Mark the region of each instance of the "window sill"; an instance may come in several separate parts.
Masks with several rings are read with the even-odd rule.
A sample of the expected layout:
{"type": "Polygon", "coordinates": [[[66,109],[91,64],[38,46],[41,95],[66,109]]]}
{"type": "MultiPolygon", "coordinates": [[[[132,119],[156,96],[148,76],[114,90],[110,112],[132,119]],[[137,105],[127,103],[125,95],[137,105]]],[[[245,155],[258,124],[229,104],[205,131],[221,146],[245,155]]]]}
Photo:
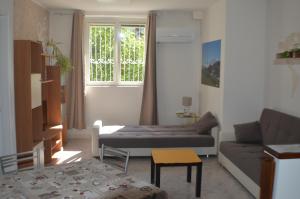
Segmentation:
{"type": "Polygon", "coordinates": [[[143,84],[130,84],[132,85],[124,84],[110,84],[104,85],[106,84],[101,85],[97,84],[87,84],[84,86],[89,87],[100,87],[105,88],[109,87],[122,88],[136,88],[143,87],[143,84]]]}

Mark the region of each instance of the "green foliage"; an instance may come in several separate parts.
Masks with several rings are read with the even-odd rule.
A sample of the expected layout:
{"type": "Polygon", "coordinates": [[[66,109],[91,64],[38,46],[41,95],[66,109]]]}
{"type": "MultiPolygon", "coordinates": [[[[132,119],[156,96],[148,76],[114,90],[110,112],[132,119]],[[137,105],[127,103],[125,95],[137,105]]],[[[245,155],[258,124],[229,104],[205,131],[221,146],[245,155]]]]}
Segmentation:
{"type": "MultiPolygon", "coordinates": [[[[116,68],[115,58],[116,54],[115,50],[116,42],[116,34],[115,27],[111,25],[96,25],[90,27],[90,41],[89,39],[90,47],[90,81],[114,81],[114,75],[116,68]]],[[[143,81],[144,67],[144,50],[145,43],[144,26],[139,26],[136,25],[132,26],[122,26],[121,29],[120,35],[117,35],[121,38],[120,47],[120,56],[121,74],[121,81],[143,81]]]]}
{"type": "Polygon", "coordinates": [[[282,58],[292,58],[293,56],[293,51],[284,51],[286,52],[279,53],[279,57],[282,58]]]}
{"type": "Polygon", "coordinates": [[[292,52],[300,53],[300,48],[296,48],[292,50],[294,51],[292,52]]]}
{"type": "Polygon", "coordinates": [[[56,60],[57,60],[56,64],[61,67],[61,71],[63,75],[64,74],[72,70],[72,68],[69,58],[60,53],[60,54],[57,55],[56,60]]]}
{"type": "Polygon", "coordinates": [[[52,46],[54,49],[56,47],[57,49],[57,45],[62,44],[60,42],[56,42],[52,39],[51,39],[47,42],[47,46],[52,46]]]}
{"type": "Polygon", "coordinates": [[[114,62],[114,56],[115,34],[113,26],[91,26],[90,31],[90,42],[89,40],[90,48],[90,81],[113,81],[113,76],[114,76],[113,72],[115,63],[114,62]]]}
{"type": "Polygon", "coordinates": [[[210,85],[215,87],[219,87],[220,81],[218,79],[211,75],[209,71],[205,69],[202,69],[202,78],[201,80],[202,84],[210,85]]]}
{"type": "Polygon", "coordinates": [[[60,66],[62,74],[64,74],[72,70],[72,68],[71,63],[69,58],[63,55],[61,51],[58,47],[57,45],[58,45],[61,43],[53,41],[52,39],[47,42],[47,46],[52,46],[54,50],[54,54],[56,59],[56,65],[60,66]]]}
{"type": "Polygon", "coordinates": [[[123,26],[121,29],[121,34],[123,37],[121,41],[121,80],[124,81],[143,81],[144,71],[144,57],[145,45],[144,27],[137,27],[123,26]]]}

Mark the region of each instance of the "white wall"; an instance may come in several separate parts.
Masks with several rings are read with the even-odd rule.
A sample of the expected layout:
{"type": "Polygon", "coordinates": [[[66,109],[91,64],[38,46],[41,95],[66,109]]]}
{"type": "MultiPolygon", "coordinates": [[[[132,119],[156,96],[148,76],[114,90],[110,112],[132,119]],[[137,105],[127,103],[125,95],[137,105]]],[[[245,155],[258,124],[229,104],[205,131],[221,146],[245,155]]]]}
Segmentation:
{"type": "Polygon", "coordinates": [[[88,86],[86,89],[86,115],[87,125],[91,126],[95,120],[100,119],[102,120],[104,125],[123,124],[138,125],[139,121],[142,98],[143,86],[131,87],[111,86],[107,87],[103,86],[99,87],[92,87],[88,86]]]}
{"type": "Polygon", "coordinates": [[[40,41],[44,44],[47,42],[49,34],[49,14],[48,10],[32,0],[14,0],[14,40],[25,40],[40,41]]]}
{"type": "Polygon", "coordinates": [[[159,11],[157,17],[157,29],[161,28],[184,28],[191,29],[195,34],[195,40],[191,43],[159,43],[157,46],[157,83],[158,105],[158,115],[160,124],[180,124],[183,122],[176,117],[176,112],[183,110],[182,103],[182,96],[191,96],[193,99],[191,111],[198,113],[199,105],[199,83],[201,63],[201,41],[199,36],[200,34],[200,21],[193,18],[193,13],[188,11],[159,11]]]}
{"type": "Polygon", "coordinates": [[[0,99],[0,156],[3,155],[14,153],[16,152],[15,123],[14,104],[14,89],[13,66],[13,1],[9,0],[0,0],[0,94],[1,92],[0,99]]]}
{"type": "Polygon", "coordinates": [[[204,14],[204,18],[202,21],[202,41],[207,42],[221,39],[221,55],[220,78],[220,88],[213,87],[201,84],[200,89],[200,97],[199,102],[201,115],[209,111],[218,117],[219,120],[221,120],[222,110],[222,105],[224,80],[225,51],[225,35],[226,13],[226,0],[219,0],[206,10],[204,14]]]}
{"type": "Polygon", "coordinates": [[[202,23],[203,27],[202,37],[204,42],[222,38],[221,67],[221,85],[219,89],[202,85],[200,92],[200,108],[201,112],[212,111],[219,117],[221,128],[221,139],[234,139],[233,128],[234,124],[258,120],[264,105],[264,84],[266,56],[266,50],[267,0],[217,0],[211,7],[206,10],[204,19],[202,23]]]}
{"type": "MultiPolygon", "coordinates": [[[[137,125],[139,122],[142,94],[142,86],[127,87],[117,86],[86,86],[85,96],[86,104],[86,119],[87,127],[91,127],[94,121],[100,119],[104,121],[104,125],[115,124],[128,124],[137,125]]],[[[50,37],[56,41],[63,43],[58,46],[66,56],[70,56],[71,46],[72,22],[73,19],[72,14],[74,12],[67,10],[51,10],[50,13],[50,37]]]]}
{"type": "MultiPolygon", "coordinates": [[[[289,0],[285,1],[277,0],[219,0],[205,12],[205,18],[202,23],[203,30],[202,35],[203,41],[209,41],[223,36],[221,27],[218,23],[225,25],[225,47],[222,51],[225,55],[224,67],[221,67],[221,86],[220,90],[209,87],[201,86],[200,95],[200,110],[203,111],[209,110],[215,112],[220,112],[221,134],[222,139],[234,139],[233,130],[233,124],[258,120],[263,108],[268,107],[300,117],[300,85],[299,81],[293,97],[292,94],[292,74],[287,66],[278,66],[273,64],[274,59],[277,52],[279,42],[285,40],[292,32],[300,32],[300,28],[299,24],[300,16],[299,9],[300,5],[300,1],[296,0],[289,0]],[[225,22],[222,20],[224,8],[224,2],[226,6],[225,11],[225,22]],[[218,102],[216,98],[221,100],[220,110],[218,102]]],[[[300,79],[300,70],[299,65],[293,67],[297,74],[300,79]]],[[[222,47],[224,47],[224,41],[222,41],[222,47]]]]}
{"type": "Polygon", "coordinates": [[[226,25],[225,68],[224,73],[223,108],[222,137],[233,136],[233,125],[239,123],[254,121],[258,120],[264,105],[264,80],[266,57],[266,25],[267,17],[266,13],[267,9],[267,0],[227,0],[226,25]]]}
{"type": "MultiPolygon", "coordinates": [[[[159,120],[160,124],[179,124],[183,122],[176,117],[176,112],[182,110],[181,101],[182,96],[193,96],[193,111],[197,112],[198,108],[198,97],[197,93],[198,89],[198,83],[200,62],[200,38],[196,38],[195,42],[191,44],[159,44],[157,48],[157,70],[158,108],[159,120]]],[[[87,86],[86,89],[86,113],[87,125],[91,126],[95,120],[102,119],[105,125],[110,124],[130,124],[135,125],[139,124],[143,88],[142,86],[132,87],[121,87],[117,86],[107,87],[104,86],[92,87],[87,86]]],[[[157,27],[179,27],[186,26],[195,30],[196,35],[200,30],[199,21],[192,18],[192,12],[168,11],[158,12],[157,23],[157,27]]]]}
{"type": "MultiPolygon", "coordinates": [[[[178,124],[183,122],[176,117],[176,112],[182,110],[181,100],[182,96],[189,96],[193,97],[193,105],[192,110],[198,112],[198,96],[200,69],[200,60],[201,50],[200,37],[196,37],[195,42],[188,44],[159,44],[157,51],[157,73],[158,95],[158,101],[159,119],[161,124],[178,124]]],[[[102,119],[105,125],[110,124],[130,124],[135,125],[139,123],[140,111],[142,98],[143,86],[130,87],[114,86],[109,87],[105,86],[86,86],[86,118],[87,126],[90,127],[95,120],[102,119]]],[[[72,19],[71,15],[67,15],[67,11],[51,11],[50,16],[50,38],[63,43],[61,47],[66,56],[70,51],[70,43],[72,23],[72,19]]],[[[200,24],[199,20],[194,20],[192,16],[192,12],[178,11],[160,12],[157,18],[157,25],[165,27],[180,27],[185,26],[195,30],[195,35],[200,35],[200,24]]]]}
{"type": "Polygon", "coordinates": [[[49,35],[50,39],[52,39],[57,42],[60,42],[59,47],[63,54],[67,56],[70,56],[71,50],[71,39],[72,31],[73,15],[73,11],[63,10],[65,11],[57,10],[51,10],[49,14],[49,35]]]}
{"type": "MultiPolygon", "coordinates": [[[[299,10],[300,6],[300,0],[273,0],[269,1],[268,8],[268,45],[266,83],[266,99],[265,101],[266,107],[273,108],[280,111],[295,115],[300,117],[300,82],[297,83],[297,88],[295,92],[294,96],[292,96],[292,74],[286,65],[273,65],[273,61],[278,50],[278,43],[285,40],[291,33],[296,32],[300,32],[300,27],[299,23],[300,19],[300,14],[299,10]]],[[[300,79],[300,65],[293,66],[300,79]]]]}

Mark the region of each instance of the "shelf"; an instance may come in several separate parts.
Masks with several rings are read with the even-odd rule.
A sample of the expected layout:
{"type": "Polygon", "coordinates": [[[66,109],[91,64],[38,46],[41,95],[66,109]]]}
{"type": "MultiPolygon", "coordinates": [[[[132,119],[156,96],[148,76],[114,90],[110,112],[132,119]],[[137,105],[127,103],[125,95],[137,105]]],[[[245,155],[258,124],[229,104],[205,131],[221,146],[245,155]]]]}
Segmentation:
{"type": "Polygon", "coordinates": [[[43,53],[41,55],[45,57],[57,57],[55,55],[51,55],[43,53]]]}
{"type": "Polygon", "coordinates": [[[47,129],[52,130],[62,130],[63,129],[63,125],[54,125],[52,126],[48,126],[47,129]]]}
{"type": "Polygon", "coordinates": [[[275,59],[274,62],[275,65],[300,65],[300,58],[277,58],[279,59],[275,59]]]}
{"type": "Polygon", "coordinates": [[[190,113],[186,114],[183,112],[177,112],[176,114],[178,118],[198,118],[200,117],[195,114],[197,113],[190,113]]]}
{"type": "Polygon", "coordinates": [[[57,65],[46,65],[46,67],[51,68],[55,68],[60,66],[57,65]]]}
{"type": "Polygon", "coordinates": [[[41,83],[44,84],[50,83],[54,81],[55,80],[41,80],[41,83]]]}
{"type": "Polygon", "coordinates": [[[61,140],[56,140],[51,149],[53,152],[54,150],[54,154],[57,150],[58,152],[62,146],[62,144],[61,140]]]}
{"type": "Polygon", "coordinates": [[[61,148],[62,144],[61,140],[53,140],[52,143],[53,141],[51,149],[52,151],[56,151],[58,149],[56,148],[61,148]]]}
{"type": "Polygon", "coordinates": [[[63,128],[63,125],[57,125],[53,126],[47,126],[45,131],[44,132],[43,137],[45,140],[49,140],[57,136],[60,136],[61,133],[63,128]]]}

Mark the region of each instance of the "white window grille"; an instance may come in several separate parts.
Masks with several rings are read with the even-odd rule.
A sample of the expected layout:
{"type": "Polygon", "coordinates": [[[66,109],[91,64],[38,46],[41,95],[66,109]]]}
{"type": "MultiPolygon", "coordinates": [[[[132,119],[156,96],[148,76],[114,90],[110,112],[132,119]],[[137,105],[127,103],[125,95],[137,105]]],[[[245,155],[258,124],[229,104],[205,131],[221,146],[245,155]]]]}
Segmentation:
{"type": "Polygon", "coordinates": [[[122,24],[120,25],[116,24],[112,25],[100,24],[93,24],[89,26],[89,72],[88,76],[90,84],[138,84],[142,83],[144,79],[145,35],[145,25],[137,24],[122,24]]]}

